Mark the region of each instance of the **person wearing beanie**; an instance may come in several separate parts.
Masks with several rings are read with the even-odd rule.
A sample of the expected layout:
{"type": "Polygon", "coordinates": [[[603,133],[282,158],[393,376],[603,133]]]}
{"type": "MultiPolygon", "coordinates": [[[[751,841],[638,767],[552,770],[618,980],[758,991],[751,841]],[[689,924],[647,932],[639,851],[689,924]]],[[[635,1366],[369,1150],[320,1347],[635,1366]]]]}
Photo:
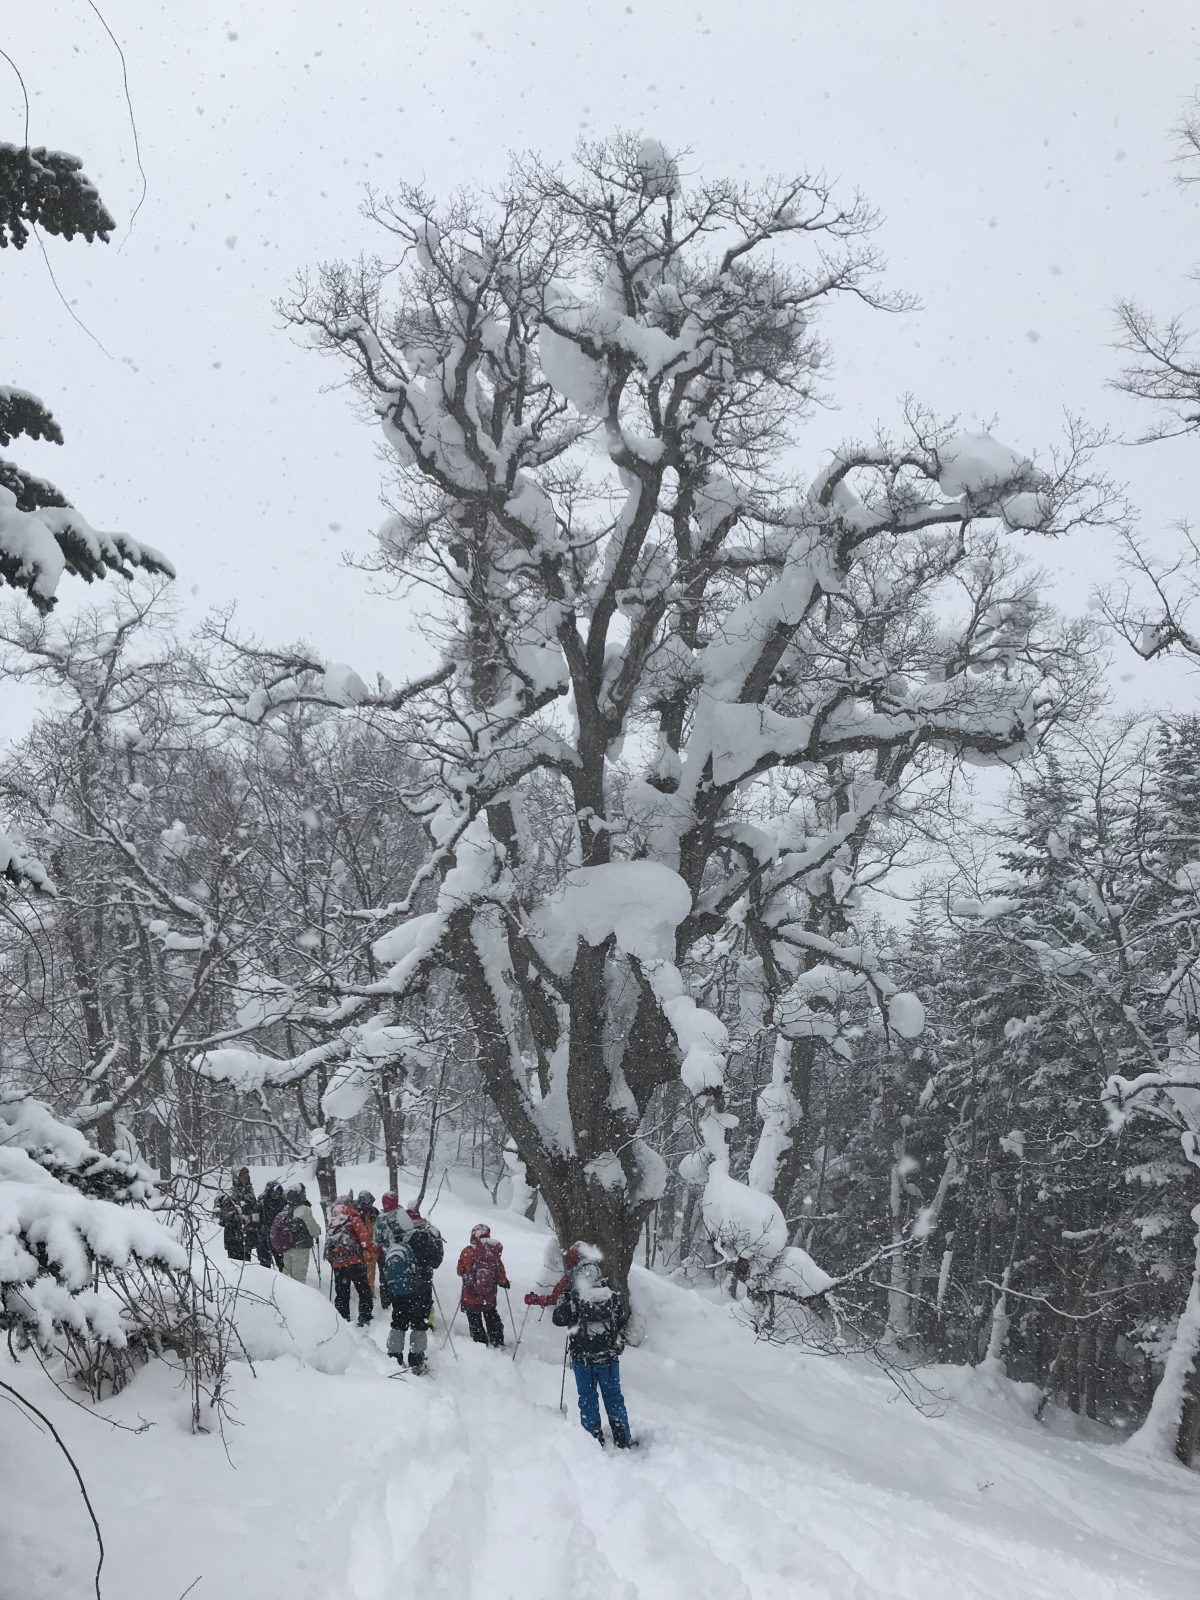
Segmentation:
{"type": "Polygon", "coordinates": [[[334,1304],[339,1315],[349,1321],[350,1288],[356,1289],[358,1300],[358,1325],[363,1328],[372,1320],[374,1301],[367,1274],[366,1257],[373,1252],[372,1235],[358,1210],[354,1195],[347,1193],[330,1209],[325,1254],[330,1263],[334,1280],[334,1304]]]}
{"type": "Polygon", "coordinates": [[[462,1282],[460,1303],[465,1313],[472,1341],[504,1349],[505,1339],[503,1322],[497,1310],[497,1294],[499,1288],[509,1289],[510,1285],[502,1260],[502,1245],[491,1237],[490,1227],[484,1222],[472,1227],[469,1244],[461,1251],[456,1269],[462,1282]]]}
{"type": "Polygon", "coordinates": [[[628,1311],[622,1299],[607,1282],[602,1271],[603,1255],[596,1247],[581,1241],[568,1254],[567,1283],[557,1300],[552,1316],[554,1325],[568,1329],[568,1350],[576,1382],[581,1425],[603,1445],[605,1440],[600,1417],[599,1401],[602,1396],[614,1443],[621,1450],[635,1445],[620,1382],[619,1358],[624,1349],[628,1311]]]}
{"type": "Polygon", "coordinates": [[[438,1229],[422,1218],[415,1202],[401,1210],[395,1193],[383,1196],[381,1214],[375,1226],[374,1242],[381,1266],[381,1280],[386,1289],[391,1312],[391,1325],[387,1345],[388,1353],[403,1368],[407,1338],[409,1369],[416,1374],[426,1371],[426,1349],[429,1318],[433,1303],[433,1274],[444,1258],[444,1245],[438,1229]]]}
{"type": "MultiPolygon", "coordinates": [[[[356,1207],[369,1232],[373,1235],[374,1226],[380,1215],[380,1209],[376,1206],[374,1194],[364,1189],[355,1198],[356,1207]]],[[[377,1269],[377,1256],[373,1249],[366,1252],[364,1256],[364,1265],[366,1269],[373,1305],[375,1296],[377,1269]]]]}
{"type": "Polygon", "coordinates": [[[296,1183],[285,1195],[283,1208],[273,1222],[270,1236],[272,1249],[282,1260],[284,1272],[294,1280],[305,1284],[307,1280],[309,1258],[322,1231],[312,1212],[304,1186],[296,1183]]]}

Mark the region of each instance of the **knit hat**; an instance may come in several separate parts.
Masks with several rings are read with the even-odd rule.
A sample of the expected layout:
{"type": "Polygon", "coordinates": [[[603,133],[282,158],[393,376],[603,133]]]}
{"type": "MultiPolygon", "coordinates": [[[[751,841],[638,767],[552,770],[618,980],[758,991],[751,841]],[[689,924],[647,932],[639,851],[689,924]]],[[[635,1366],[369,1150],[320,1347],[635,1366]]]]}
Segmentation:
{"type": "Polygon", "coordinates": [[[396,1193],[392,1192],[387,1192],[382,1196],[381,1203],[383,1212],[387,1213],[395,1211],[398,1207],[398,1197],[396,1193]]]}
{"type": "Polygon", "coordinates": [[[472,1228],[470,1236],[473,1241],[490,1238],[490,1227],[485,1223],[479,1223],[472,1228]]]}

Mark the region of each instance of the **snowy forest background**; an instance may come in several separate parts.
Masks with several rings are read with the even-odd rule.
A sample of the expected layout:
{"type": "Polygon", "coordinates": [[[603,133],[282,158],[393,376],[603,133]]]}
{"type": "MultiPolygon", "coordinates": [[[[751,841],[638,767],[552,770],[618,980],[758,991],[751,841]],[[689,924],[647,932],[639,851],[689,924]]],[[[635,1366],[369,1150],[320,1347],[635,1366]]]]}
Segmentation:
{"type": "MultiPolygon", "coordinates": [[[[0,676],[29,723],[0,761],[0,1282],[8,1336],[65,1351],[99,1394],[165,1348],[193,1373],[197,1417],[223,1384],[222,1299],[197,1267],[216,1193],[243,1161],[312,1175],[328,1205],[343,1166],[476,1169],[499,1205],[600,1243],[621,1282],[635,1263],[743,1305],[763,1338],[871,1356],[903,1371],[927,1361],[995,1364],[1077,1414],[1122,1425],[1145,1452],[1190,1462],[1200,1434],[1200,712],[1189,670],[1148,710],[1123,709],[1143,663],[1200,658],[1200,552],[1186,527],[1149,526],[1126,489],[1118,437],[1150,454],[1200,430],[1200,356],[1175,305],[1110,296],[1114,414],[1067,415],[1054,437],[940,417],[910,398],[894,427],[844,436],[836,410],[841,342],[886,341],[917,308],[882,260],[887,228],[852,183],[780,158],[779,175],[747,182],[647,127],[518,154],[500,184],[433,191],[398,170],[364,202],[375,242],[360,256],[283,263],[275,319],[308,345],[313,388],[331,380],[378,437],[386,520],[355,562],[390,598],[394,661],[246,626],[229,593],[199,621],[178,597],[192,576],[164,505],[125,535],[97,533],[74,500],[24,463],[29,442],[57,442],[64,365],[2,374],[0,425],[0,676]]],[[[40,228],[52,260],[118,245],[103,173],[57,156],[45,92],[33,148],[12,117],[0,153],[0,241],[30,257],[40,228]]],[[[1200,122],[1181,104],[1174,144],[1179,278],[1193,265],[1200,122]]],[[[337,558],[302,572],[319,594],[337,558]]]]}

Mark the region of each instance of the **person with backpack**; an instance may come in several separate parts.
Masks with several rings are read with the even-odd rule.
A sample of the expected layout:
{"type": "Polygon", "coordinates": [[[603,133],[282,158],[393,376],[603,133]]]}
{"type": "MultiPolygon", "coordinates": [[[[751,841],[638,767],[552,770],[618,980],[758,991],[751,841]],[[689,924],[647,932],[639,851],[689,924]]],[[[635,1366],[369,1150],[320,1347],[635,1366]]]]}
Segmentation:
{"type": "Polygon", "coordinates": [[[568,1285],[568,1278],[564,1273],[564,1259],[562,1250],[557,1240],[551,1237],[547,1242],[544,1252],[543,1264],[534,1287],[523,1296],[526,1307],[540,1307],[544,1309],[555,1305],[568,1285]]]}
{"type": "Polygon", "coordinates": [[[418,1375],[426,1370],[426,1349],[429,1321],[433,1303],[433,1275],[444,1257],[444,1244],[436,1226],[422,1218],[415,1202],[406,1209],[400,1209],[397,1195],[388,1192],[382,1199],[383,1212],[375,1226],[375,1245],[391,1311],[391,1324],[387,1345],[388,1354],[404,1367],[406,1335],[408,1342],[408,1368],[418,1375]]]}
{"type": "Polygon", "coordinates": [[[351,1286],[356,1290],[358,1298],[358,1327],[365,1327],[372,1319],[374,1306],[365,1259],[374,1249],[372,1238],[351,1194],[347,1193],[333,1205],[329,1215],[325,1254],[330,1264],[334,1281],[334,1304],[339,1315],[348,1322],[351,1286]]]}
{"type": "Polygon", "coordinates": [[[272,1248],[271,1233],[274,1222],[286,1205],[283,1187],[278,1180],[270,1180],[265,1186],[260,1202],[257,1253],[261,1266],[282,1269],[282,1256],[272,1248]]]}
{"type": "MultiPolygon", "coordinates": [[[[375,1197],[370,1191],[362,1190],[357,1196],[355,1202],[358,1212],[372,1237],[376,1223],[380,1215],[379,1207],[375,1203],[375,1197]]],[[[364,1257],[373,1305],[375,1300],[377,1273],[377,1256],[373,1249],[364,1257]]]]}
{"type": "Polygon", "coordinates": [[[242,1167],[235,1175],[229,1192],[219,1196],[215,1209],[216,1218],[222,1226],[224,1247],[231,1261],[248,1262],[259,1231],[259,1203],[254,1191],[248,1168],[242,1167]]]}
{"type": "Polygon", "coordinates": [[[567,1282],[551,1315],[555,1325],[569,1329],[568,1348],[577,1388],[581,1426],[603,1445],[605,1440],[600,1417],[599,1399],[602,1395],[615,1446],[621,1450],[634,1445],[620,1381],[619,1358],[624,1348],[628,1311],[620,1296],[607,1284],[602,1271],[602,1254],[596,1247],[580,1241],[567,1254],[567,1282]]]}
{"type": "Polygon", "coordinates": [[[283,1269],[290,1278],[301,1283],[307,1283],[308,1263],[312,1250],[320,1236],[321,1230],[313,1215],[304,1186],[297,1184],[287,1191],[282,1209],[276,1217],[271,1230],[271,1249],[282,1260],[283,1269]]]}
{"type": "Polygon", "coordinates": [[[499,1349],[505,1347],[505,1334],[503,1322],[497,1309],[497,1288],[509,1289],[510,1285],[502,1260],[502,1245],[491,1238],[490,1227],[483,1222],[471,1228],[470,1242],[460,1253],[456,1270],[462,1282],[461,1305],[465,1313],[472,1340],[499,1349]]]}

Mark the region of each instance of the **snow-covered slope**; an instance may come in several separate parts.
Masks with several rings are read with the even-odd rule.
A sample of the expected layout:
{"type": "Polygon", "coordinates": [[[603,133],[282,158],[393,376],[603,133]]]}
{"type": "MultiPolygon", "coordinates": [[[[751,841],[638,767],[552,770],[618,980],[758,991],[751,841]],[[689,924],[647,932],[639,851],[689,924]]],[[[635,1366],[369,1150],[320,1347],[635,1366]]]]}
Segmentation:
{"type": "MultiPolygon", "coordinates": [[[[1020,1594],[1023,1600],[1193,1600],[1200,1568],[1200,1475],[1136,1464],[1112,1446],[1066,1438],[1032,1421],[1009,1384],[927,1374],[948,1396],[943,1416],[920,1416],[878,1372],[755,1344],[724,1309],[641,1273],[636,1288],[651,1325],[645,1342],[622,1361],[632,1421],[648,1442],[638,1455],[601,1451],[559,1407],[562,1335],[531,1314],[518,1362],[471,1345],[459,1318],[455,1357],[434,1345],[435,1377],[389,1381],[383,1316],[363,1335],[340,1324],[320,1297],[250,1266],[243,1279],[253,1290],[275,1290],[290,1327],[259,1305],[241,1319],[258,1377],[239,1366],[227,1439],[189,1437],[187,1398],[156,1368],[101,1410],[140,1433],[115,1430],[59,1397],[34,1362],[2,1372],[50,1416],[82,1467],[105,1534],[103,1592],[113,1600],[181,1600],[259,1600],[437,1600],[635,1600],[977,1600],[1020,1594]]],[[[13,1407],[0,1408],[0,1597],[4,1600],[71,1600],[91,1594],[95,1545],[68,1465],[13,1407]]],[[[504,1242],[516,1315],[540,1265],[545,1235],[516,1216],[494,1213],[480,1186],[456,1173],[433,1213],[448,1242],[438,1293],[448,1313],[455,1303],[454,1259],[473,1222],[486,1216],[504,1242]]],[[[381,1173],[346,1175],[381,1192],[381,1173]]]]}

